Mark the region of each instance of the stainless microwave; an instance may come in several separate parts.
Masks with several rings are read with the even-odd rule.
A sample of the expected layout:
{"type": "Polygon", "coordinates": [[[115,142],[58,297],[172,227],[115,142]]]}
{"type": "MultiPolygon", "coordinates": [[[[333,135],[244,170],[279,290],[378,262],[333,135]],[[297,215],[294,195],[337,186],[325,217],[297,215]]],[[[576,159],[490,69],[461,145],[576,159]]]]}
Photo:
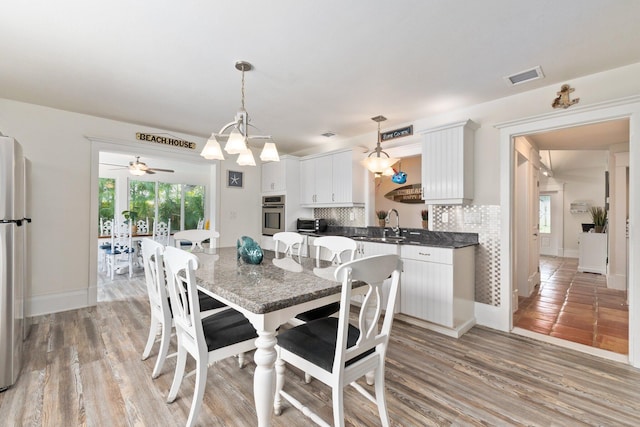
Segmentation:
{"type": "Polygon", "coordinates": [[[299,218],[297,221],[297,231],[318,232],[322,232],[326,231],[327,227],[327,223],[325,219],[311,219],[299,218]]]}

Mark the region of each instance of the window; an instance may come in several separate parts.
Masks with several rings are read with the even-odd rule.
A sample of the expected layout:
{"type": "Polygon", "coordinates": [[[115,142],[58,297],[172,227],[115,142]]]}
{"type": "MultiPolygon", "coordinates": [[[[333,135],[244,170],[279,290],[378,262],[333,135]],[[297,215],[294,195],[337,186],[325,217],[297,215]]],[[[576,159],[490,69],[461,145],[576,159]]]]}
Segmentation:
{"type": "Polygon", "coordinates": [[[184,210],[185,214],[184,216],[185,220],[184,229],[193,229],[197,228],[198,222],[200,219],[204,218],[204,187],[197,185],[184,185],[184,210]]]}
{"type": "Polygon", "coordinates": [[[143,219],[147,218],[151,219],[155,218],[155,182],[129,180],[129,210],[136,212],[137,219],[143,219]]]}
{"type": "Polygon", "coordinates": [[[158,183],[158,221],[166,222],[171,219],[171,232],[178,231],[180,230],[181,220],[181,207],[182,193],[180,184],[158,183]]]}
{"type": "Polygon", "coordinates": [[[152,227],[152,220],[166,222],[171,219],[171,233],[183,229],[195,229],[200,219],[204,218],[205,206],[204,201],[205,187],[201,185],[177,184],[129,180],[129,210],[135,211],[139,219],[149,218],[152,227]]]}
{"type": "Polygon", "coordinates": [[[539,232],[547,234],[551,233],[551,195],[540,195],[539,220],[539,232]]]}
{"type": "Polygon", "coordinates": [[[115,215],[115,179],[111,178],[99,178],[99,218],[105,219],[113,219],[115,215]]]}

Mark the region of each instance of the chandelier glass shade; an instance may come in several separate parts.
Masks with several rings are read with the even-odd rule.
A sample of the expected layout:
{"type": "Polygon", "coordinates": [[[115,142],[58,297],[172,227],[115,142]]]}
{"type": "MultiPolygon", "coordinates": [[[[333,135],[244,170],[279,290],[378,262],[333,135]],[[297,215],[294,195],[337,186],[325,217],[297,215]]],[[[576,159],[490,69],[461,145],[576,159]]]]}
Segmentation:
{"type": "Polygon", "coordinates": [[[381,138],[380,129],[380,122],[385,121],[385,117],[380,115],[372,118],[372,120],[378,122],[377,141],[376,148],[370,153],[368,157],[361,161],[361,164],[377,177],[388,174],[389,170],[393,171],[391,166],[398,162],[399,158],[391,158],[386,152],[382,151],[380,143],[381,138]],[[382,153],[385,157],[381,156],[382,153]]]}
{"type": "Polygon", "coordinates": [[[224,160],[223,150],[221,149],[221,142],[225,142],[224,150],[229,154],[239,154],[237,161],[238,165],[248,165],[255,166],[256,164],[249,144],[256,140],[265,140],[270,141],[265,143],[260,157],[263,162],[274,161],[279,161],[279,157],[275,143],[271,142],[271,136],[249,135],[249,127],[256,128],[249,123],[249,116],[245,109],[244,72],[252,69],[252,65],[244,61],[238,61],[235,65],[236,69],[240,70],[242,74],[241,108],[237,113],[234,121],[224,125],[218,133],[213,133],[207,142],[200,155],[206,159],[217,160],[224,160]]]}

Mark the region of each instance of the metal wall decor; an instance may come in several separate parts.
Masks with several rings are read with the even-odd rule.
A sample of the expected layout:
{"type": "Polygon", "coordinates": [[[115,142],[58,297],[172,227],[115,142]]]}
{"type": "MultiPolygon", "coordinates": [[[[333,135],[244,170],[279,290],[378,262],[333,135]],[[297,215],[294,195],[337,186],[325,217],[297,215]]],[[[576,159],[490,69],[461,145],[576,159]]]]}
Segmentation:
{"type": "Polygon", "coordinates": [[[579,102],[580,98],[576,98],[572,100],[570,98],[570,94],[576,90],[570,87],[571,86],[567,84],[563,84],[559,92],[557,92],[557,96],[554,100],[552,104],[552,108],[563,108],[565,109],[579,102]]]}

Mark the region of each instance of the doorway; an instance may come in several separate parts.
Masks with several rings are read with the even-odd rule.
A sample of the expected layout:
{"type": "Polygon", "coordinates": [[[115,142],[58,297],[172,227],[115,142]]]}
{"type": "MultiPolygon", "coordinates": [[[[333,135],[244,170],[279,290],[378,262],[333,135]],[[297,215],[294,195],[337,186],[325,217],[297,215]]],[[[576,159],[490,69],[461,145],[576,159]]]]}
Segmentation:
{"type": "MultiPolygon", "coordinates": [[[[503,250],[512,255],[502,258],[501,266],[504,274],[501,278],[501,300],[511,303],[512,284],[517,270],[515,253],[517,245],[515,228],[516,222],[514,206],[516,202],[515,191],[515,138],[519,136],[581,127],[586,125],[620,120],[626,120],[629,125],[625,140],[628,144],[630,163],[637,162],[640,157],[640,123],[637,119],[640,109],[639,98],[635,98],[609,102],[559,114],[551,114],[508,123],[503,126],[498,126],[501,130],[501,145],[502,169],[504,180],[501,189],[501,205],[507,207],[503,213],[501,246],[503,250]]],[[[623,358],[609,352],[595,351],[580,346],[579,350],[616,360],[628,361],[635,366],[640,366],[640,340],[636,338],[639,327],[634,320],[638,314],[637,309],[640,305],[640,295],[634,285],[635,265],[634,261],[640,261],[639,246],[629,239],[629,261],[628,265],[629,301],[629,354],[623,358]]],[[[633,236],[633,224],[640,220],[640,213],[636,206],[638,193],[633,184],[640,179],[640,170],[629,169],[629,233],[633,236]]],[[[527,335],[513,326],[512,303],[507,307],[501,307],[500,311],[509,321],[509,330],[527,335]]],[[[536,335],[534,338],[573,348],[577,348],[574,345],[548,340],[536,335]]],[[[577,139],[578,144],[585,141],[577,139]]]]}

